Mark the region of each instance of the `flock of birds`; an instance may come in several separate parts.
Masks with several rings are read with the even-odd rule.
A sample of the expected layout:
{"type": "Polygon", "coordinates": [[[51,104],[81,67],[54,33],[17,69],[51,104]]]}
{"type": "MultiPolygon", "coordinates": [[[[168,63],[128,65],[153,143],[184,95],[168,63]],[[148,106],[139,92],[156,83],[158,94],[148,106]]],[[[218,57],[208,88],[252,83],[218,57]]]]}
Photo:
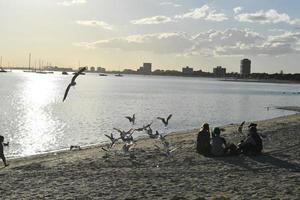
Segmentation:
{"type": "MultiPolygon", "coordinates": [[[[156,148],[161,151],[169,155],[175,149],[170,149],[170,144],[167,140],[165,136],[157,130],[154,132],[152,128],[151,127],[153,123],[153,120],[151,123],[141,126],[143,127],[137,128],[131,128],[127,131],[116,128],[112,128],[119,133],[119,136],[114,135],[114,132],[109,135],[105,134],[106,137],[110,140],[110,144],[107,145],[107,148],[102,147],[103,151],[108,151],[112,149],[118,141],[124,142],[123,143],[123,145],[122,150],[126,153],[128,153],[130,149],[134,146],[136,141],[134,140],[133,135],[136,132],[143,132],[147,134],[151,139],[158,139],[161,143],[163,147],[164,148],[162,148],[157,145],[155,145],[156,148]]],[[[159,117],[155,118],[162,122],[166,129],[172,116],[172,114],[170,114],[167,118],[159,117]]],[[[131,125],[135,125],[136,118],[134,113],[133,116],[128,116],[124,117],[127,118],[131,124],[131,125]]]]}
{"type": "MultiPolygon", "coordinates": [[[[130,148],[134,146],[136,141],[135,141],[133,137],[133,133],[138,132],[144,132],[152,139],[158,139],[160,140],[163,147],[163,148],[160,147],[156,145],[154,146],[158,149],[165,152],[169,156],[171,152],[175,150],[175,149],[170,150],[170,144],[162,133],[159,133],[156,129],[155,134],[150,126],[153,124],[153,120],[152,122],[139,128],[132,128],[127,131],[122,130],[117,128],[112,128],[119,133],[119,137],[117,137],[112,133],[109,135],[105,134],[106,137],[110,140],[110,144],[108,144],[107,148],[102,148],[103,150],[108,151],[112,149],[118,141],[122,141],[124,144],[122,148],[122,149],[125,153],[129,153],[130,148]]],[[[64,102],[65,101],[67,97],[71,87],[76,85],[76,81],[75,83],[76,78],[86,70],[85,66],[84,68],[79,69],[79,71],[75,73],[67,87],[64,94],[63,101],[64,102]]],[[[160,120],[163,124],[166,129],[172,116],[172,113],[165,118],[161,117],[157,117],[156,119],[160,120]]],[[[135,125],[136,119],[135,114],[131,115],[133,116],[125,116],[129,121],[132,125],[135,125]]],[[[81,147],[77,145],[71,145],[69,150],[81,150],[81,147]]]]}

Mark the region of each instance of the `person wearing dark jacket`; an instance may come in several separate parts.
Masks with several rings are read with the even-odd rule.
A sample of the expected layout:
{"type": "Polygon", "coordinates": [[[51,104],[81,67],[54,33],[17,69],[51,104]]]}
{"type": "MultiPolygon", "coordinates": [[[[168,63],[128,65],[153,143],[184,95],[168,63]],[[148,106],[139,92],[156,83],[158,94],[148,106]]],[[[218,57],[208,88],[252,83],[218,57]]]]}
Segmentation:
{"type": "Polygon", "coordinates": [[[198,134],[197,139],[197,152],[205,156],[209,156],[210,154],[210,137],[209,124],[205,123],[202,127],[198,134]]]}
{"type": "Polygon", "coordinates": [[[260,154],[263,148],[262,140],[258,133],[257,134],[257,130],[256,126],[250,126],[249,131],[249,133],[246,139],[239,144],[239,149],[241,152],[241,153],[253,155],[257,155],[260,154]]]}

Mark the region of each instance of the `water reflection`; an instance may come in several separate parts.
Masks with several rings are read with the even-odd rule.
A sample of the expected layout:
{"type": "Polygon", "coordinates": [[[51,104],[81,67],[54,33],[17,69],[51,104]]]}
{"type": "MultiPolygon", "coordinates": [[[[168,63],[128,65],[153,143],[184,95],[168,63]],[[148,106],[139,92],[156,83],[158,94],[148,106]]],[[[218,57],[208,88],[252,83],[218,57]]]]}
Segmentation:
{"type": "Polygon", "coordinates": [[[55,134],[56,124],[51,113],[48,108],[49,104],[53,103],[55,99],[56,93],[57,85],[54,79],[48,75],[39,75],[31,74],[27,76],[26,75],[24,83],[21,87],[21,93],[20,104],[23,108],[20,110],[24,113],[20,113],[21,119],[20,120],[21,126],[18,127],[18,131],[20,134],[17,142],[20,147],[19,149],[22,156],[26,155],[30,155],[45,151],[49,149],[57,143],[56,132],[55,134]]]}

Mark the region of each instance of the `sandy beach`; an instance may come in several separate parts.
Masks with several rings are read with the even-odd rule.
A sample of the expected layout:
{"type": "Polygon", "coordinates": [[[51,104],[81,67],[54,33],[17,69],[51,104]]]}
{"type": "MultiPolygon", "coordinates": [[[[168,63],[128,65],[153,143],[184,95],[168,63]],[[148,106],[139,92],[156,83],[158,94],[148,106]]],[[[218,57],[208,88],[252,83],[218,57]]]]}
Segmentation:
{"type": "MultiPolygon", "coordinates": [[[[264,155],[253,157],[242,155],[231,157],[207,158],[195,153],[195,145],[197,130],[186,132],[169,134],[167,138],[175,150],[169,156],[157,150],[154,144],[160,145],[159,140],[149,139],[140,139],[133,149],[131,155],[126,155],[120,150],[122,145],[117,145],[114,150],[108,153],[102,150],[100,146],[80,150],[60,152],[11,160],[9,161],[10,166],[5,168],[0,165],[0,175],[1,179],[0,188],[1,199],[299,199],[300,193],[300,114],[296,114],[257,122],[259,131],[267,137],[264,141],[264,155]]],[[[237,143],[244,137],[236,132],[238,124],[233,124],[223,127],[227,130],[222,134],[228,141],[237,143]]],[[[287,107],[291,110],[300,111],[297,107],[287,107]]]]}

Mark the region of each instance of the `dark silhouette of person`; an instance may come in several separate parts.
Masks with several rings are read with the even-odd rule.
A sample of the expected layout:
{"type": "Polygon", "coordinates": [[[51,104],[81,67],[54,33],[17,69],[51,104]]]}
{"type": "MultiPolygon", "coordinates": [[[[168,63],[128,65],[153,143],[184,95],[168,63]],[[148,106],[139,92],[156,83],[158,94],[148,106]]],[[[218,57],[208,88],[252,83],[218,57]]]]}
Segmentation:
{"type": "Polygon", "coordinates": [[[200,130],[197,137],[197,144],[196,148],[198,153],[205,156],[209,156],[210,154],[210,148],[211,150],[210,141],[210,137],[209,124],[205,123],[200,130]]]}
{"type": "Polygon", "coordinates": [[[262,140],[258,133],[257,134],[257,130],[256,126],[250,126],[249,129],[249,133],[246,139],[239,144],[239,149],[241,152],[242,153],[252,155],[256,155],[261,154],[262,148],[263,150],[263,145],[262,140]]]}
{"type": "Polygon", "coordinates": [[[0,156],[5,166],[5,167],[9,165],[6,161],[6,159],[4,155],[3,148],[4,146],[8,146],[8,143],[4,143],[4,137],[0,135],[0,156]]]}

